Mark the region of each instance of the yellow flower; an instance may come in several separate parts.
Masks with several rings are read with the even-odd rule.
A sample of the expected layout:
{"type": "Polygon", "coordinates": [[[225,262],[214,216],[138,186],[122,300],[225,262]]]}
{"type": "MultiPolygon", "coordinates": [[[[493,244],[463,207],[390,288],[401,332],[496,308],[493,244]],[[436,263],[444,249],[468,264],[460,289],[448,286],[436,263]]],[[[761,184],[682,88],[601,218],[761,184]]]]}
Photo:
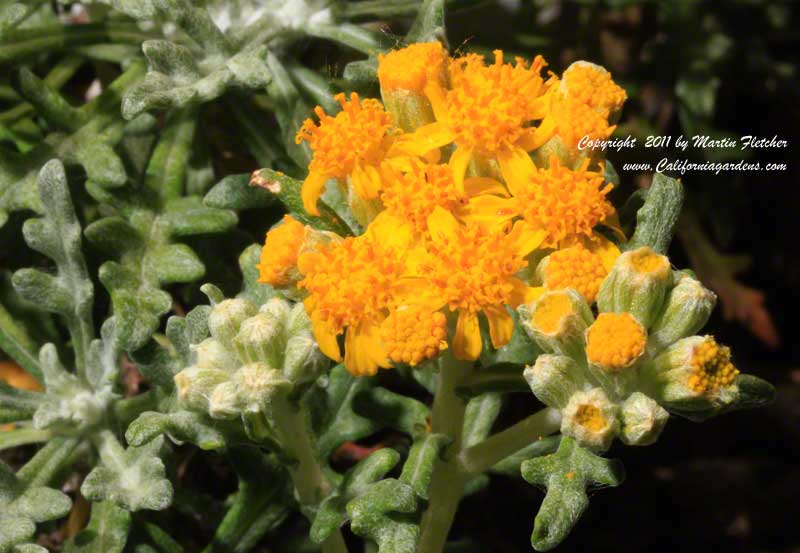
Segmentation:
{"type": "Polygon", "coordinates": [[[304,278],[297,285],[309,293],[303,303],[311,319],[313,332],[323,354],[337,361],[343,360],[336,336],[346,332],[344,363],[349,372],[358,375],[372,375],[381,367],[390,368],[388,355],[380,335],[380,326],[393,302],[393,287],[405,271],[403,260],[414,239],[413,230],[409,224],[384,212],[375,219],[365,234],[318,247],[315,251],[302,253],[298,260],[298,267],[304,278]]]}
{"type": "Polygon", "coordinates": [[[644,353],[647,337],[646,331],[636,318],[628,312],[620,313],[601,313],[587,331],[586,355],[589,362],[608,372],[614,373],[622,371],[635,363],[644,353]]]}
{"type": "Polygon", "coordinates": [[[309,166],[309,173],[302,187],[303,208],[310,214],[319,215],[316,203],[323,191],[327,180],[333,178],[341,182],[349,177],[357,195],[364,199],[376,198],[380,189],[380,175],[379,168],[386,155],[394,137],[392,117],[378,100],[368,99],[361,101],[356,93],[352,93],[349,102],[341,92],[334,97],[342,105],[342,111],[334,116],[327,115],[320,105],[314,110],[320,121],[317,125],[310,118],[305,121],[296,136],[296,144],[307,140],[313,152],[313,158],[309,166]]]}
{"type": "Polygon", "coordinates": [[[261,252],[260,262],[257,266],[259,273],[259,282],[277,286],[285,286],[293,281],[292,273],[296,271],[298,256],[306,238],[307,228],[289,215],[285,215],[281,224],[276,226],[267,233],[264,245],[261,252]]]}
{"type": "Polygon", "coordinates": [[[589,304],[596,302],[600,286],[608,274],[608,270],[604,264],[602,257],[578,243],[574,246],[555,251],[548,257],[543,269],[543,285],[548,290],[554,290],[573,289],[580,293],[589,304]]]}
{"type": "Polygon", "coordinates": [[[551,157],[549,168],[537,168],[525,151],[506,157],[501,165],[505,182],[512,196],[502,197],[491,194],[484,194],[471,199],[466,209],[465,219],[485,223],[502,224],[518,216],[534,229],[543,231],[545,237],[541,246],[548,248],[562,248],[580,244],[601,258],[606,271],[610,270],[612,264],[620,252],[614,244],[594,229],[599,225],[605,224],[619,233],[615,210],[606,197],[614,185],[605,182],[603,172],[588,170],[589,159],[585,160],[579,168],[573,170],[563,166],[555,156],[551,157]]]}
{"type": "Polygon", "coordinates": [[[459,189],[454,178],[452,165],[426,163],[421,161],[411,161],[404,170],[385,168],[381,200],[387,211],[412,223],[419,232],[426,232],[428,218],[437,206],[451,212],[460,212],[464,207],[468,197],[491,192],[504,194],[504,187],[499,183],[491,179],[478,177],[464,179],[463,188],[459,189]]]}
{"type": "Polygon", "coordinates": [[[691,371],[687,381],[688,388],[699,394],[710,392],[714,392],[720,388],[732,385],[739,372],[730,360],[730,349],[726,346],[720,346],[712,336],[706,336],[702,342],[693,349],[691,360],[691,371]]]}
{"type": "Polygon", "coordinates": [[[624,90],[613,81],[609,72],[600,66],[585,62],[576,62],[565,71],[559,86],[553,95],[548,116],[546,121],[554,126],[558,135],[569,147],[576,147],[580,139],[587,135],[591,140],[606,139],[616,130],[616,125],[611,125],[609,119],[620,110],[627,96],[624,90]]]}
{"type": "Polygon", "coordinates": [[[445,80],[446,76],[445,69],[448,55],[441,43],[437,42],[417,43],[378,56],[378,78],[383,93],[399,90],[417,92],[423,92],[429,81],[440,82],[445,80]]]}
{"type": "Polygon", "coordinates": [[[394,363],[403,363],[415,366],[423,361],[434,357],[448,348],[447,339],[446,316],[440,311],[433,311],[423,306],[413,305],[406,305],[392,311],[381,325],[380,334],[390,360],[394,363]]]}
{"type": "Polygon", "coordinates": [[[494,64],[486,65],[481,55],[471,54],[452,60],[449,67],[450,89],[446,91],[439,82],[429,81],[425,89],[434,111],[437,121],[422,127],[413,134],[402,138],[399,147],[411,154],[422,155],[451,143],[457,145],[453,155],[454,177],[459,185],[474,155],[479,159],[493,159],[512,152],[535,149],[551,137],[554,128],[543,126],[535,127],[530,124],[535,120],[541,119],[547,114],[547,88],[540,72],[547,63],[538,55],[530,66],[521,58],[517,58],[514,65],[504,63],[502,51],[496,49],[494,64]]]}
{"type": "Polygon", "coordinates": [[[475,360],[480,355],[482,344],[477,314],[482,313],[487,317],[493,346],[499,347],[510,341],[513,331],[513,321],[505,306],[514,308],[524,302],[532,300],[535,291],[514,275],[528,264],[524,257],[540,244],[544,233],[518,223],[508,232],[506,228],[473,224],[462,226],[450,212],[437,206],[428,219],[429,239],[423,252],[414,252],[413,256],[421,256],[412,263],[417,276],[404,279],[402,289],[408,302],[426,302],[430,309],[437,310],[445,306],[459,313],[453,343],[454,354],[458,359],[475,360]]]}

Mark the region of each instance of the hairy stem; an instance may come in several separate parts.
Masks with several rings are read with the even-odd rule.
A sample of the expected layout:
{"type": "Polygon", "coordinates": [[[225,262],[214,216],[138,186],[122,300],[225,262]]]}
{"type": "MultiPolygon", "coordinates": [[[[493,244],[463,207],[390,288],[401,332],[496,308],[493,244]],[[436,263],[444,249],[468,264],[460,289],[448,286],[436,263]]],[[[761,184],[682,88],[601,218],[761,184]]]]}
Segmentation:
{"type": "Polygon", "coordinates": [[[30,487],[45,486],[54,480],[56,476],[60,474],[65,467],[75,461],[73,454],[81,442],[75,438],[69,438],[57,437],[52,439],[29,460],[17,473],[18,478],[30,487]]]}
{"type": "MultiPolygon", "coordinates": [[[[303,407],[281,398],[273,404],[270,415],[281,444],[287,453],[295,461],[288,467],[301,508],[317,505],[332,492],[332,486],[324,474],[313,447],[306,413],[303,407]]],[[[347,548],[340,531],[335,531],[322,545],[322,553],[347,553],[347,548]]]]}
{"type": "Polygon", "coordinates": [[[472,369],[472,364],[456,360],[449,352],[442,356],[439,385],[434,398],[432,413],[432,432],[448,435],[452,440],[445,453],[444,458],[437,461],[433,471],[429,493],[429,505],[422,518],[419,553],[442,553],[467,479],[461,469],[458,460],[462,445],[462,435],[466,402],[456,394],[455,390],[472,369]]]}
{"type": "Polygon", "coordinates": [[[478,476],[494,465],[528,445],[533,441],[540,439],[558,430],[561,418],[557,409],[545,408],[502,431],[473,446],[463,450],[459,456],[462,471],[470,477],[478,476]]]}

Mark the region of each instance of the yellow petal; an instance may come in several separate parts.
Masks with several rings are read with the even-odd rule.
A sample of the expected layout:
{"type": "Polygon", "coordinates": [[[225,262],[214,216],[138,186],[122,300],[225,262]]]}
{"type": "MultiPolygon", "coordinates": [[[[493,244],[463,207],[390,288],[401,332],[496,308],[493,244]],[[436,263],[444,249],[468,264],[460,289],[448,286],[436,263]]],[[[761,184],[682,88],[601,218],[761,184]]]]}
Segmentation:
{"type": "Polygon", "coordinates": [[[304,209],[310,214],[316,216],[320,215],[316,205],[319,198],[322,194],[325,188],[325,184],[329,177],[318,172],[310,171],[302,186],[301,195],[304,209]]]}
{"type": "Polygon", "coordinates": [[[486,307],[484,311],[488,321],[493,348],[498,348],[508,343],[511,339],[514,329],[513,319],[504,306],[486,307]]]}
{"type": "Polygon", "coordinates": [[[552,115],[548,114],[534,131],[527,133],[517,141],[517,145],[527,151],[538,149],[554,135],[557,129],[556,119],[552,115]]]}
{"type": "Polygon", "coordinates": [[[525,221],[516,221],[513,226],[507,237],[510,245],[514,252],[521,256],[526,256],[540,245],[543,241],[547,234],[545,230],[535,227],[525,221]]]}
{"type": "Polygon", "coordinates": [[[508,196],[508,192],[505,186],[500,182],[494,179],[487,177],[469,177],[464,180],[464,193],[467,197],[471,197],[483,194],[492,194],[506,197],[508,196]]]}
{"type": "Polygon", "coordinates": [[[498,153],[498,162],[500,166],[501,173],[512,195],[519,195],[527,186],[531,176],[535,173],[536,169],[532,160],[526,151],[519,147],[514,146],[501,149],[498,153]]]}
{"type": "Polygon", "coordinates": [[[395,156],[404,154],[409,155],[423,156],[434,150],[442,147],[450,143],[454,140],[455,136],[446,126],[439,122],[435,122],[421,127],[411,134],[402,135],[397,139],[389,152],[388,156],[395,156]]]}
{"type": "Polygon", "coordinates": [[[532,119],[542,119],[550,112],[550,104],[552,96],[550,94],[546,94],[535,99],[530,105],[530,110],[529,117],[532,119]]]}
{"type": "Polygon", "coordinates": [[[509,301],[510,305],[515,308],[522,304],[528,304],[536,300],[545,292],[545,288],[541,286],[534,287],[528,286],[525,282],[515,277],[512,282],[513,287],[514,287],[509,301]]]}
{"type": "Polygon", "coordinates": [[[606,270],[610,271],[614,263],[621,253],[618,247],[612,242],[602,235],[596,232],[590,237],[585,237],[582,242],[586,248],[600,257],[606,270]]]}
{"type": "Polygon", "coordinates": [[[355,166],[351,175],[351,180],[356,194],[361,198],[367,200],[377,198],[381,185],[381,180],[380,175],[376,167],[369,165],[363,166],[357,163],[355,166]]]}
{"type": "Polygon", "coordinates": [[[462,360],[476,360],[480,355],[482,348],[482,342],[477,314],[466,310],[460,310],[455,333],[453,340],[453,351],[456,358],[462,360]]]}
{"type": "Polygon", "coordinates": [[[442,86],[437,81],[429,81],[424,88],[424,92],[428,98],[437,121],[445,122],[447,118],[447,110],[446,93],[442,86]]]}
{"type": "Polygon", "coordinates": [[[457,239],[459,228],[459,224],[453,214],[438,205],[428,217],[428,227],[432,240],[442,243],[450,242],[457,239]]]}
{"type": "Polygon", "coordinates": [[[462,210],[459,210],[459,214],[464,221],[494,224],[502,224],[508,221],[518,214],[518,205],[516,200],[512,198],[504,198],[492,195],[483,195],[472,198],[462,210]]]}
{"type": "Polygon", "coordinates": [[[363,321],[355,328],[348,328],[345,340],[345,367],[348,371],[357,376],[373,376],[381,366],[385,368],[391,367],[380,337],[379,325],[372,321],[363,321]]]}
{"type": "Polygon", "coordinates": [[[342,359],[336,333],[332,332],[328,325],[322,321],[312,319],[312,331],[321,351],[328,357],[340,363],[342,359]]]}
{"type": "Polygon", "coordinates": [[[620,241],[621,243],[625,243],[627,240],[627,238],[621,227],[621,226],[618,214],[615,210],[610,216],[607,216],[603,222],[603,225],[609,228],[620,241]]]}
{"type": "Polygon", "coordinates": [[[473,150],[470,148],[462,146],[457,146],[448,163],[453,175],[453,180],[459,193],[464,194],[464,181],[467,169],[472,157],[473,150]]]}
{"type": "Polygon", "coordinates": [[[383,211],[375,217],[366,230],[365,235],[374,240],[382,246],[399,250],[405,250],[413,244],[416,238],[414,228],[409,221],[387,211],[383,211]]]}

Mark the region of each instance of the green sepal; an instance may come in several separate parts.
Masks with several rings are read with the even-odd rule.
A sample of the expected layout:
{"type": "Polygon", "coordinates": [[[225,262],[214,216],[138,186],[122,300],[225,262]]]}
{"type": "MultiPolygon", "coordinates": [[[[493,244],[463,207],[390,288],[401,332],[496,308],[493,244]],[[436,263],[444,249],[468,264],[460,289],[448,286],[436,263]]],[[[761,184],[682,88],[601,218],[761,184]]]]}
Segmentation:
{"type": "Polygon", "coordinates": [[[619,461],[604,459],[577,445],[573,439],[565,436],[561,438],[558,450],[553,454],[528,460],[521,464],[521,473],[526,482],[546,488],[547,492],[535,520],[531,541],[533,547],[538,551],[552,550],[565,539],[590,503],[585,489],[601,486],[619,486],[624,478],[624,469],[619,461]]]}
{"type": "Polygon", "coordinates": [[[87,527],[65,543],[63,551],[67,553],[122,553],[128,538],[131,522],[131,513],[109,501],[92,503],[90,522],[87,527]]]}
{"type": "Polygon", "coordinates": [[[157,438],[142,446],[124,449],[110,432],[104,430],[98,438],[101,463],[88,474],[81,487],[81,493],[91,501],[112,501],[127,510],[134,511],[145,509],[162,510],[172,503],[173,490],[171,482],[165,478],[165,464],[159,456],[164,445],[163,437],[157,438]]]}
{"type": "Polygon", "coordinates": [[[389,448],[384,448],[376,451],[353,467],[346,473],[335,490],[321,502],[311,527],[310,536],[315,543],[321,543],[347,522],[350,517],[348,511],[348,503],[364,494],[396,466],[400,459],[399,453],[389,448]]]}
{"type": "Polygon", "coordinates": [[[684,193],[683,187],[680,181],[657,173],[653,178],[652,186],[648,189],[644,205],[637,211],[637,218],[636,230],[628,243],[624,245],[624,250],[633,250],[646,245],[658,254],[666,254],[677,224],[683,203],[684,193]]]}
{"type": "Polygon", "coordinates": [[[713,417],[735,411],[764,407],[774,402],[776,392],[774,386],[765,380],[749,374],[741,374],[736,377],[734,384],[737,389],[735,395],[731,401],[722,405],[713,406],[713,402],[701,397],[694,402],[688,400],[681,402],[671,402],[667,407],[669,412],[696,422],[701,422],[713,417]]]}
{"type": "Polygon", "coordinates": [[[60,518],[68,513],[72,504],[70,498],[59,491],[38,485],[30,485],[13,473],[11,469],[4,463],[0,461],[0,553],[12,553],[20,550],[19,546],[26,544],[32,539],[36,530],[36,524],[60,518]]]}

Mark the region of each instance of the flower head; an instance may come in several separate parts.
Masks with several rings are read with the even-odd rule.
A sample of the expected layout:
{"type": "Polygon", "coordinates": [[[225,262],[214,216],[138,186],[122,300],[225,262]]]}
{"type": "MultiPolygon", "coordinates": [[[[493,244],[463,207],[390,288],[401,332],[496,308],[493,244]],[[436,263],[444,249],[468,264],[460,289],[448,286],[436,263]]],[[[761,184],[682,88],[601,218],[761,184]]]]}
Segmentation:
{"type": "Polygon", "coordinates": [[[304,207],[311,215],[319,215],[315,202],[322,193],[326,181],[331,178],[342,180],[352,176],[356,192],[365,199],[375,198],[381,185],[377,168],[386,155],[392,139],[392,117],[378,100],[368,99],[361,101],[356,93],[351,94],[349,101],[341,92],[334,97],[342,105],[342,110],[334,116],[327,115],[320,105],[314,110],[319,119],[319,125],[307,118],[298,132],[295,139],[298,144],[306,140],[313,152],[313,158],[309,166],[309,174],[303,185],[302,192],[304,207]]]}
{"type": "Polygon", "coordinates": [[[336,337],[347,330],[345,345],[345,364],[350,371],[359,374],[374,374],[378,367],[389,367],[386,351],[380,339],[379,326],[385,317],[393,299],[393,286],[406,270],[402,259],[413,238],[412,229],[403,221],[384,213],[376,219],[364,235],[346,238],[341,241],[321,246],[315,251],[301,254],[297,264],[304,278],[297,285],[309,293],[303,303],[312,321],[313,331],[323,353],[334,360],[341,361],[341,353],[336,337]]]}
{"type": "Polygon", "coordinates": [[[401,307],[391,311],[380,327],[380,334],[390,359],[394,363],[403,363],[415,366],[423,361],[434,357],[447,348],[447,332],[445,315],[439,311],[432,311],[422,306],[412,306],[401,307]]]}
{"type": "Polygon", "coordinates": [[[382,91],[404,90],[406,91],[423,92],[429,81],[443,81],[448,54],[440,42],[415,43],[400,49],[390,51],[388,54],[378,54],[378,77],[382,91]]]}
{"type": "Polygon", "coordinates": [[[307,230],[305,226],[289,215],[285,215],[281,224],[268,231],[261,253],[260,262],[257,266],[259,273],[259,282],[277,286],[285,286],[293,280],[292,273],[296,271],[297,259],[306,238],[307,230]]]}
{"type": "Polygon", "coordinates": [[[629,313],[622,313],[600,313],[596,320],[589,328],[587,332],[586,354],[589,362],[608,372],[619,372],[635,363],[644,353],[647,338],[645,328],[629,313]]]}
{"type": "Polygon", "coordinates": [[[506,305],[514,307],[530,299],[531,289],[514,274],[527,265],[525,256],[539,245],[543,235],[516,224],[508,233],[505,228],[460,224],[451,213],[437,206],[428,219],[430,238],[421,259],[415,261],[419,277],[412,279],[411,297],[435,297],[433,308],[447,306],[452,311],[459,311],[459,316],[453,345],[455,357],[463,359],[476,359],[482,348],[477,314],[484,313],[488,319],[492,341],[496,348],[510,341],[513,330],[513,320],[506,310],[506,305]]]}
{"type": "Polygon", "coordinates": [[[719,345],[712,336],[706,336],[703,341],[693,348],[691,360],[691,372],[687,383],[689,388],[698,393],[712,392],[722,387],[730,386],[739,373],[730,360],[730,349],[726,346],[719,345]]]}
{"type": "Polygon", "coordinates": [[[543,270],[544,287],[549,290],[560,290],[570,288],[576,290],[591,304],[595,301],[601,285],[608,273],[601,256],[578,243],[574,246],[555,251],[548,258],[543,270]]]}

